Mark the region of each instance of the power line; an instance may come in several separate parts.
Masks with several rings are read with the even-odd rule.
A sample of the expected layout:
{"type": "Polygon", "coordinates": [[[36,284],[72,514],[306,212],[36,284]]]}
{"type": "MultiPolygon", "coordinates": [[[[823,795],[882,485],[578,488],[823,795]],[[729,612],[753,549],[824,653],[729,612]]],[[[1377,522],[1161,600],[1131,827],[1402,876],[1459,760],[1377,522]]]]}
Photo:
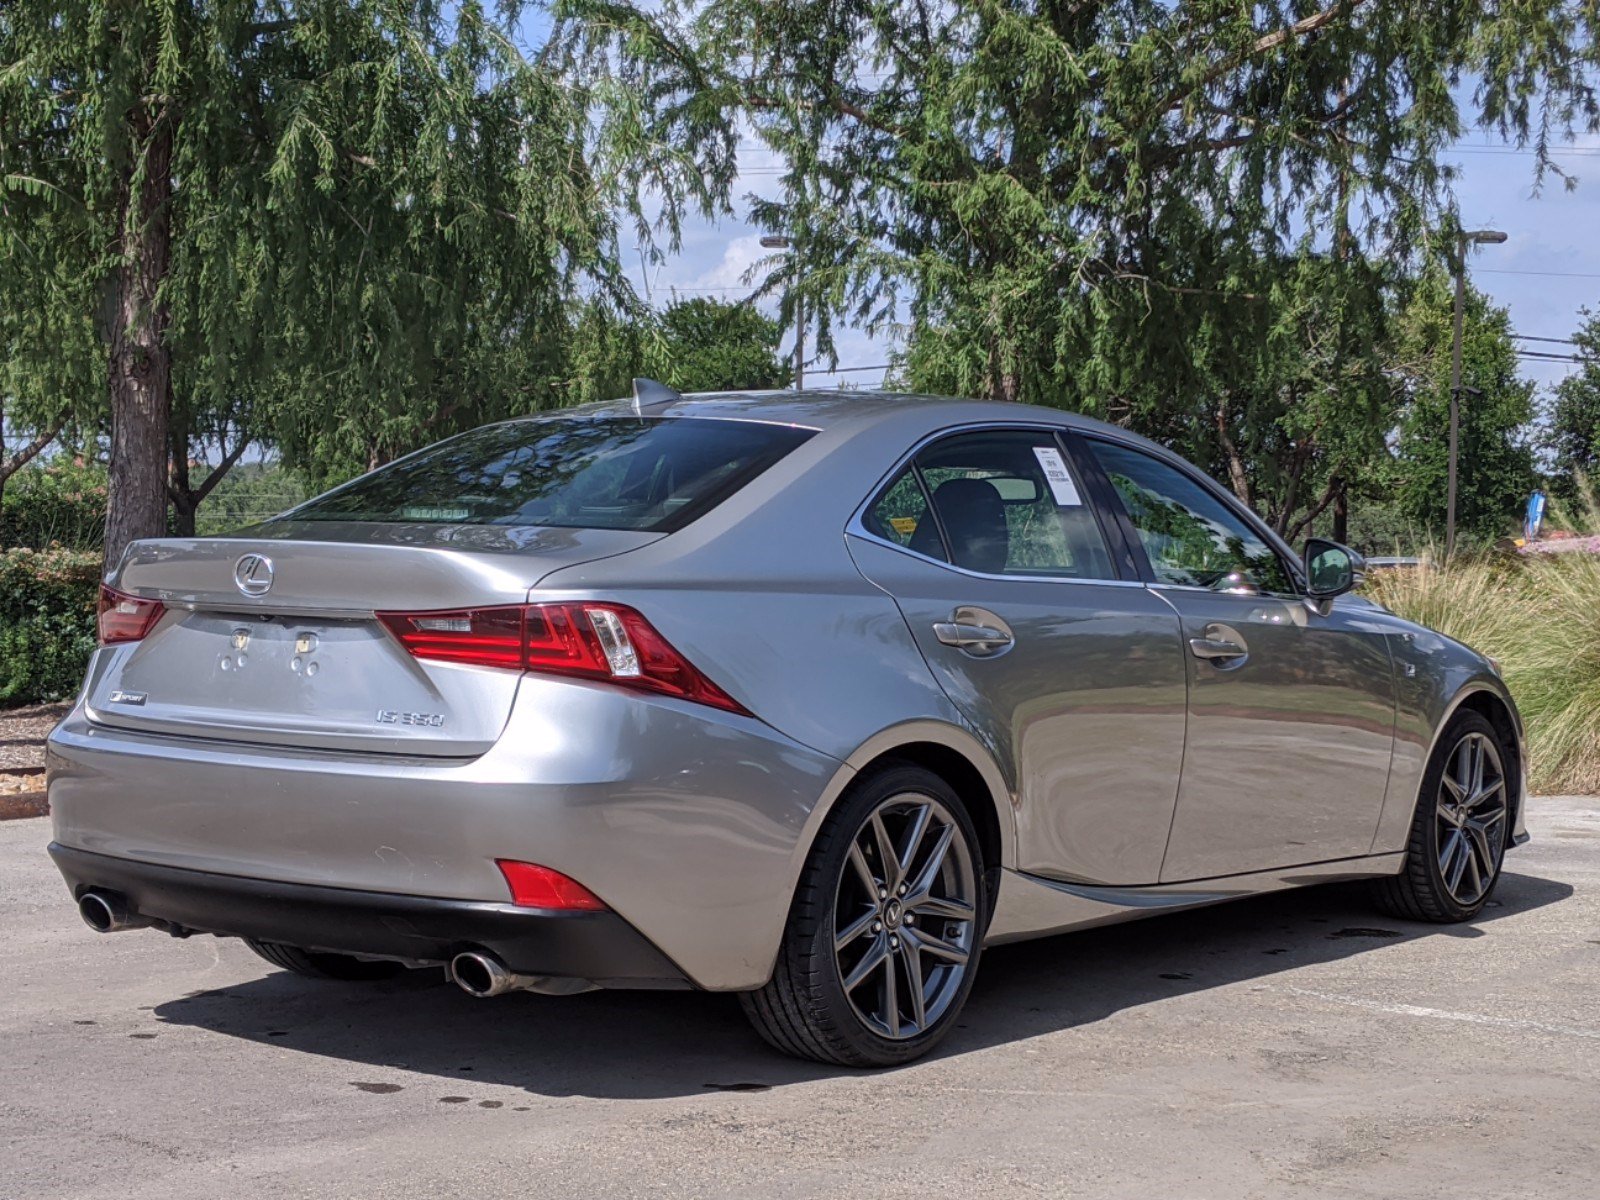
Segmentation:
{"type": "Polygon", "coordinates": [[[1512,335],[1516,340],[1556,343],[1568,345],[1574,345],[1578,344],[1574,339],[1518,334],[1512,335]]]}
{"type": "Polygon", "coordinates": [[[1472,272],[1477,275],[1482,273],[1529,276],[1576,278],[1592,279],[1600,279],[1600,273],[1589,273],[1520,269],[1490,268],[1475,267],[1472,272]]]}

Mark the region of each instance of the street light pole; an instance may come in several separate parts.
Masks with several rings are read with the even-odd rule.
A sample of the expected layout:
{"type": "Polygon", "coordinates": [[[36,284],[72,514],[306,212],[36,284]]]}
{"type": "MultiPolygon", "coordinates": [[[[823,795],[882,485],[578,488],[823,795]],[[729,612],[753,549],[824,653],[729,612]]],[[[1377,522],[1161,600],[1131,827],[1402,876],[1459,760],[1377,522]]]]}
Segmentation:
{"type": "Polygon", "coordinates": [[[1456,541],[1459,416],[1460,409],[1465,287],[1465,262],[1468,248],[1472,245],[1505,243],[1508,234],[1496,230],[1458,231],[1453,321],[1451,380],[1449,399],[1449,418],[1446,557],[1452,557],[1456,541]]]}
{"type": "Polygon", "coordinates": [[[795,243],[793,237],[784,237],[780,234],[769,234],[762,238],[762,245],[768,250],[789,250],[789,294],[795,299],[795,390],[802,393],[805,388],[805,299],[800,292],[800,254],[795,253],[795,243]]]}
{"type": "Polygon", "coordinates": [[[803,298],[799,290],[800,278],[800,261],[795,249],[795,241],[789,237],[780,235],[767,235],[760,238],[760,246],[770,249],[786,249],[790,251],[791,265],[791,294],[793,298],[795,319],[794,377],[796,390],[803,390],[804,350],[804,319],[803,298]]]}

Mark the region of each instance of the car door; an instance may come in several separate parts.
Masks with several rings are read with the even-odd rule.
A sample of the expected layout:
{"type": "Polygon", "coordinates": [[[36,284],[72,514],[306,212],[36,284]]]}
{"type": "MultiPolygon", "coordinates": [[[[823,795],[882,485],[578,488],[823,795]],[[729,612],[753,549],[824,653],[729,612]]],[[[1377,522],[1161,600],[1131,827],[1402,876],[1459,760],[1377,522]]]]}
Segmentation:
{"type": "Polygon", "coordinates": [[[1152,593],[1171,606],[1181,619],[1189,682],[1188,731],[1177,805],[1161,881],[1198,879],[1359,856],[1370,850],[1387,785],[1394,734],[1393,672],[1386,634],[1357,603],[1345,602],[1320,612],[1301,597],[1297,570],[1259,526],[1198,472],[1129,444],[1085,435],[1083,444],[1118,498],[1130,540],[1144,559],[1152,593]]]}
{"type": "Polygon", "coordinates": [[[1177,794],[1185,721],[1185,672],[1177,618],[1168,604],[1142,587],[1119,530],[1110,538],[1052,428],[977,428],[933,440],[900,469],[851,524],[850,549],[863,574],[895,598],[932,672],[973,730],[989,745],[1015,789],[1019,869],[1044,876],[1109,884],[1149,884],[1157,878],[1177,794]]]}

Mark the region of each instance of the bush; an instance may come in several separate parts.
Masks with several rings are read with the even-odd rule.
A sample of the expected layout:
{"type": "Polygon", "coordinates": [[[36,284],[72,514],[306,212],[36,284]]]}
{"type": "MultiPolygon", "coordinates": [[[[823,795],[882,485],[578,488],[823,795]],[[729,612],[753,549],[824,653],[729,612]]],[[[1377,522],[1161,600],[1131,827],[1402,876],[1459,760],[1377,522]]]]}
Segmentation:
{"type": "Polygon", "coordinates": [[[1535,792],[1600,792],[1600,557],[1581,552],[1563,554],[1459,558],[1451,564],[1377,573],[1369,582],[1367,593],[1399,615],[1416,620],[1497,659],[1528,728],[1530,782],[1535,792]]]}
{"type": "Polygon", "coordinates": [[[102,546],[107,503],[107,473],[105,467],[57,455],[46,462],[30,464],[6,481],[0,518],[0,548],[17,546],[42,549],[57,545],[80,550],[95,550],[102,546]]]}
{"type": "Polygon", "coordinates": [[[96,641],[95,618],[101,555],[59,548],[45,551],[21,549],[0,552],[0,706],[26,704],[68,698],[77,692],[96,641]]]}

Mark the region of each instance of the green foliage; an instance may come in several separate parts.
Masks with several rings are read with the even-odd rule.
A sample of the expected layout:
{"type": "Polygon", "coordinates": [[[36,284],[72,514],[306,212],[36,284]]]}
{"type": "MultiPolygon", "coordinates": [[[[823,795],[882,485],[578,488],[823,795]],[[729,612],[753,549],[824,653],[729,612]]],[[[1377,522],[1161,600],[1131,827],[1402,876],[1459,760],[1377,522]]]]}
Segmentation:
{"type": "Polygon", "coordinates": [[[588,305],[575,317],[571,339],[570,377],[564,396],[570,404],[613,399],[631,394],[631,379],[637,376],[653,378],[682,392],[767,389],[782,385],[791,378],[790,367],[776,356],[782,328],[751,305],[696,297],[630,318],[598,305],[588,305]]]}
{"type": "Polygon", "coordinates": [[[1577,495],[1581,476],[1595,477],[1600,463],[1600,314],[1584,308],[1581,312],[1582,323],[1574,335],[1577,353],[1582,359],[1579,367],[1560,382],[1555,389],[1550,435],[1551,448],[1556,456],[1554,476],[1558,489],[1563,496],[1571,498],[1577,495]]]}
{"type": "MultiPolygon", "coordinates": [[[[916,388],[1080,408],[1153,435],[1201,461],[1290,533],[1358,486],[1352,476],[1380,457],[1396,409],[1380,356],[1399,281],[1418,270],[1432,232],[1452,225],[1445,148],[1474,121],[1537,150],[1541,179],[1560,132],[1597,127],[1595,6],[1548,0],[1506,6],[1351,0],[1241,4],[1228,0],[1045,4],[1022,0],[928,6],[859,0],[773,5],[764,0],[565,0],[557,43],[597,89],[630,97],[604,114],[601,155],[659,147],[657,176],[699,172],[707,192],[640,189],[639,209],[675,196],[714,209],[730,200],[729,150],[751,134],[788,167],[777,199],[752,203],[754,223],[794,238],[804,271],[795,298],[816,316],[823,353],[840,318],[883,332],[909,318],[910,340],[898,375],[916,388]]],[[[774,257],[768,283],[777,288],[790,262],[774,257]]]]}
{"type": "MultiPolygon", "coordinates": [[[[1532,448],[1518,433],[1533,420],[1533,384],[1520,378],[1508,311],[1469,288],[1464,313],[1462,384],[1479,390],[1482,395],[1462,394],[1458,462],[1458,535],[1485,543],[1514,532],[1536,477],[1532,448]]],[[[1423,279],[1401,317],[1396,356],[1398,374],[1405,392],[1396,457],[1389,471],[1398,508],[1413,524],[1442,542],[1446,530],[1449,404],[1453,299],[1450,282],[1438,273],[1423,279]]]]}
{"type": "Polygon", "coordinates": [[[526,4],[397,0],[37,0],[0,8],[0,372],[0,394],[11,391],[34,424],[69,403],[105,405],[107,344],[114,352],[122,318],[104,304],[137,271],[154,272],[160,307],[134,305],[130,326],[154,321],[171,359],[171,388],[155,404],[173,410],[179,463],[210,437],[275,443],[289,463],[322,478],[343,476],[468,425],[553,404],[565,362],[568,309],[581,288],[615,306],[633,303],[614,263],[612,210],[586,161],[588,95],[515,46],[526,4]],[[146,219],[131,201],[149,183],[162,200],[158,219],[146,219]]]}
{"type": "Polygon", "coordinates": [[[7,481],[0,510],[0,547],[21,547],[42,550],[57,546],[84,551],[97,551],[101,545],[105,523],[107,496],[107,472],[102,465],[59,454],[24,467],[7,481]]]}
{"type": "Polygon", "coordinates": [[[81,683],[88,658],[95,645],[95,619],[100,563],[99,553],[57,549],[43,551],[17,549],[0,552],[0,706],[28,704],[71,697],[81,683]]]}
{"type": "Polygon", "coordinates": [[[198,533],[204,535],[230,532],[252,525],[297,505],[309,497],[310,492],[301,476],[276,461],[241,463],[233,469],[208,498],[200,513],[198,533]]]}

